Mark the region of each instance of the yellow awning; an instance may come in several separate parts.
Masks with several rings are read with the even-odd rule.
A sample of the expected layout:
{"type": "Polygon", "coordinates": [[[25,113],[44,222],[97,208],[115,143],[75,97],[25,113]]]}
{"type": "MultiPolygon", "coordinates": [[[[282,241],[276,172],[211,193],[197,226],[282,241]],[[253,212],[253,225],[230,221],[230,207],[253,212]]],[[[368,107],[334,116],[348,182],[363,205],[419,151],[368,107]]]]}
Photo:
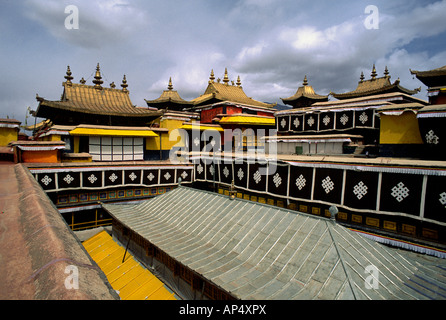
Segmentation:
{"type": "Polygon", "coordinates": [[[70,131],[70,135],[93,136],[122,136],[143,137],[158,137],[158,135],[151,130],[140,130],[114,129],[92,128],[84,128],[75,128],[74,130],[70,131]]]}
{"type": "Polygon", "coordinates": [[[200,131],[207,130],[215,130],[220,132],[224,132],[224,129],[218,126],[210,126],[194,124],[185,124],[181,126],[180,129],[191,130],[202,130],[200,131]]]}
{"type": "Polygon", "coordinates": [[[220,120],[219,124],[229,124],[248,125],[261,125],[274,126],[275,124],[275,118],[260,117],[252,116],[233,116],[229,117],[224,117],[220,120]]]}
{"type": "Polygon", "coordinates": [[[113,289],[117,291],[122,300],[176,300],[173,293],[168,290],[161,281],[148,270],[142,266],[126,251],[125,261],[121,262],[124,256],[125,249],[116,242],[113,239],[106,231],[103,231],[83,242],[83,245],[92,258],[99,266],[106,276],[113,289]]]}

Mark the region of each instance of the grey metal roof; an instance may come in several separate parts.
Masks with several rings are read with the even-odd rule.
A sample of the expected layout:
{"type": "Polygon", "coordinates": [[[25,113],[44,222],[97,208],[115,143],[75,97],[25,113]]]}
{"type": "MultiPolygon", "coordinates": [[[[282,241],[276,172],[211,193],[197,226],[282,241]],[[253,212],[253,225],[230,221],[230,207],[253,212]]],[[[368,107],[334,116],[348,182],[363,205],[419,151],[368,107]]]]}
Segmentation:
{"type": "Polygon", "coordinates": [[[446,260],[388,247],[370,240],[338,224],[334,221],[276,207],[238,199],[231,200],[226,196],[185,187],[180,187],[163,195],[136,205],[103,205],[114,217],[175,259],[240,299],[446,299],[446,260]]]}

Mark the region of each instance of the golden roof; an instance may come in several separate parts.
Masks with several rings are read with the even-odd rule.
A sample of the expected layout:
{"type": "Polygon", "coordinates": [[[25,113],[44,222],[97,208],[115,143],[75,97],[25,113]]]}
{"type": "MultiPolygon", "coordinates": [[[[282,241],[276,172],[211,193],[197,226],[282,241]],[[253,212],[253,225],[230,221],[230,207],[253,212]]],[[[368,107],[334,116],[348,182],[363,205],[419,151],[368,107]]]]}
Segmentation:
{"type": "Polygon", "coordinates": [[[417,76],[417,77],[420,76],[424,77],[427,76],[446,76],[446,64],[445,66],[438,68],[425,71],[418,71],[409,69],[412,75],[413,74],[417,76]]]}
{"type": "Polygon", "coordinates": [[[75,112],[93,114],[121,116],[141,116],[154,115],[154,112],[145,108],[134,106],[131,102],[127,88],[127,82],[125,76],[121,85],[122,89],[106,88],[101,86],[103,83],[98,64],[93,82],[94,86],[83,84],[86,83],[76,84],[71,82],[71,72],[68,67],[66,79],[68,80],[62,83],[64,90],[60,101],[50,101],[38,96],[35,98],[40,102],[36,113],[38,117],[42,107],[54,109],[66,110],[75,112]]]}
{"type": "Polygon", "coordinates": [[[409,69],[411,73],[412,74],[416,76],[419,80],[427,86],[430,87],[441,86],[445,86],[446,84],[446,66],[426,71],[418,71],[409,69]]]}
{"type": "Polygon", "coordinates": [[[421,87],[413,90],[410,90],[401,86],[400,84],[400,80],[398,79],[393,83],[390,82],[390,77],[387,66],[384,73],[384,77],[377,77],[375,65],[373,65],[371,75],[371,79],[367,80],[364,80],[364,76],[362,72],[357,88],[353,91],[345,93],[337,94],[339,93],[329,92],[332,96],[340,100],[373,95],[394,92],[399,92],[411,95],[415,94],[421,91],[421,87]]]}
{"type": "Polygon", "coordinates": [[[175,107],[177,104],[176,109],[177,108],[183,105],[192,105],[192,102],[182,99],[179,94],[176,90],[173,90],[173,87],[171,78],[169,78],[169,80],[168,89],[163,91],[159,98],[158,98],[154,100],[150,100],[144,99],[149,106],[155,106],[164,107],[169,110],[169,107],[175,107]]]}
{"type": "Polygon", "coordinates": [[[228,75],[226,68],[225,73],[222,84],[218,78],[216,83],[214,80],[214,74],[212,69],[209,82],[207,87],[204,93],[200,96],[190,101],[196,106],[217,102],[228,101],[247,105],[263,107],[270,108],[274,107],[276,103],[273,104],[261,102],[253,99],[247,96],[243,89],[241,85],[240,77],[238,77],[236,85],[232,80],[232,84],[229,84],[230,81],[228,75]]]}
{"type": "Polygon", "coordinates": [[[287,98],[281,98],[282,101],[286,104],[293,105],[291,106],[296,106],[300,104],[299,101],[302,101],[303,104],[309,105],[313,102],[323,101],[327,101],[328,99],[328,95],[322,95],[316,94],[312,86],[308,85],[308,82],[306,74],[303,83],[303,85],[297,89],[296,93],[294,95],[287,98]],[[309,100],[309,102],[304,102],[304,100],[309,100]]]}

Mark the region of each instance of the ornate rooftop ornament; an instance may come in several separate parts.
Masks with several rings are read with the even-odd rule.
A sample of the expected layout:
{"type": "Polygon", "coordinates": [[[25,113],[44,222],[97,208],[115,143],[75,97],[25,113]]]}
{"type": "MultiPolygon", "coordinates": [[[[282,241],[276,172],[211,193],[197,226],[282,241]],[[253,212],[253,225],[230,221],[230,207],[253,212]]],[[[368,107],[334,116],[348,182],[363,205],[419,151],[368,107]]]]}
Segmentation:
{"type": "Polygon", "coordinates": [[[389,76],[389,72],[387,66],[385,68],[384,74],[387,78],[389,76]]]}
{"type": "Polygon", "coordinates": [[[238,76],[236,84],[238,87],[241,87],[241,83],[240,76],[238,76]]]}
{"type": "Polygon", "coordinates": [[[363,73],[364,72],[361,72],[360,79],[360,83],[362,83],[364,81],[365,77],[363,73]]]}
{"type": "Polygon", "coordinates": [[[101,84],[103,83],[101,74],[100,73],[100,67],[98,62],[96,69],[96,72],[94,78],[94,80],[92,81],[95,85],[94,87],[98,89],[102,89],[102,88],[101,84]]]}
{"type": "Polygon", "coordinates": [[[227,69],[228,68],[225,68],[225,72],[224,76],[223,81],[225,84],[228,84],[229,80],[227,69]]]}
{"type": "Polygon", "coordinates": [[[377,74],[376,70],[375,65],[374,63],[373,66],[371,76],[372,80],[376,79],[377,74]]]}
{"type": "Polygon", "coordinates": [[[86,81],[83,76],[80,81],[81,84],[85,84],[86,82],[86,81]]]}
{"type": "Polygon", "coordinates": [[[113,81],[111,84],[110,82],[110,86],[112,89],[116,88],[116,85],[113,81]]]}
{"type": "Polygon", "coordinates": [[[173,88],[171,77],[169,79],[169,83],[167,88],[169,89],[167,90],[172,90],[173,88]]]}
{"type": "Polygon", "coordinates": [[[67,66],[66,76],[63,77],[67,80],[66,81],[67,85],[71,86],[72,84],[71,80],[73,80],[72,74],[69,66],[67,66]]]}
{"type": "Polygon", "coordinates": [[[307,76],[305,75],[303,82],[303,86],[307,86],[308,84],[307,76]]]}
{"type": "Polygon", "coordinates": [[[212,68],[209,80],[209,84],[210,83],[214,82],[215,78],[214,73],[212,68]]]}
{"type": "Polygon", "coordinates": [[[125,74],[123,77],[123,79],[121,85],[122,89],[123,87],[122,91],[127,92],[128,92],[127,88],[128,86],[125,74]]]}

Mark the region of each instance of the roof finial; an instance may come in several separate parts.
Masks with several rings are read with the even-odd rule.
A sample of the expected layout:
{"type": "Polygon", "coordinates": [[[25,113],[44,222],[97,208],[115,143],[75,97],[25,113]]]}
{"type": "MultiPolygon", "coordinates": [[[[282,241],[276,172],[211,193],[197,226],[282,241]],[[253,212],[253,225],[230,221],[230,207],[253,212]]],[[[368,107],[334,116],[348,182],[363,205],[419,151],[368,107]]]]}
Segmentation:
{"type": "Polygon", "coordinates": [[[67,80],[66,82],[68,86],[71,86],[72,84],[71,80],[73,80],[72,74],[69,66],[67,66],[66,76],[63,77],[67,80]]]}
{"type": "Polygon", "coordinates": [[[86,82],[86,81],[83,76],[80,81],[81,84],[85,84],[86,82]]]}
{"type": "Polygon", "coordinates": [[[228,68],[225,68],[225,72],[224,76],[223,81],[225,84],[228,84],[229,80],[227,69],[228,68]]]}
{"type": "Polygon", "coordinates": [[[113,82],[110,83],[110,88],[114,89],[116,86],[117,85],[113,82]]]}
{"type": "Polygon", "coordinates": [[[238,76],[236,84],[239,88],[241,86],[241,82],[240,77],[241,76],[238,76]]]}
{"type": "Polygon", "coordinates": [[[387,66],[385,68],[384,74],[387,78],[389,76],[389,72],[387,66]]]}
{"type": "Polygon", "coordinates": [[[373,64],[373,67],[371,75],[373,81],[375,79],[377,75],[376,71],[375,64],[373,64]]]}
{"type": "Polygon", "coordinates": [[[100,73],[100,67],[98,62],[96,69],[96,72],[94,78],[94,80],[92,81],[95,85],[94,87],[98,89],[102,89],[101,84],[103,83],[101,74],[100,73]]]}
{"type": "Polygon", "coordinates": [[[210,84],[212,82],[214,82],[215,78],[213,69],[212,68],[209,80],[210,84]]]}
{"type": "Polygon", "coordinates": [[[169,79],[168,90],[172,90],[173,88],[171,77],[169,79]]]}
{"type": "Polygon", "coordinates": [[[363,72],[361,72],[360,79],[360,83],[362,83],[364,81],[365,77],[363,72]]]}
{"type": "Polygon", "coordinates": [[[125,74],[123,77],[123,79],[121,85],[122,89],[123,87],[122,91],[127,92],[128,92],[127,88],[128,86],[125,74]]]}
{"type": "Polygon", "coordinates": [[[305,75],[303,82],[303,86],[307,86],[308,84],[307,76],[305,75]]]}

